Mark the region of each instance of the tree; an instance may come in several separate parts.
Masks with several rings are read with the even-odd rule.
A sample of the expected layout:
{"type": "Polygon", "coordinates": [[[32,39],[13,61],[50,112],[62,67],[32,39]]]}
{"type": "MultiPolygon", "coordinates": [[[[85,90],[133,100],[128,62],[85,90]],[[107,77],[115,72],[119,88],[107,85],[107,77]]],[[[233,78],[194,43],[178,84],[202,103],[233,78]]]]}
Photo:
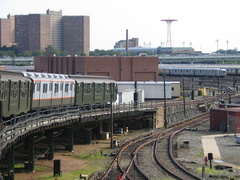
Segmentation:
{"type": "Polygon", "coordinates": [[[79,56],[86,56],[86,54],[84,52],[80,51],[76,54],[79,56]]]}
{"type": "Polygon", "coordinates": [[[23,51],[23,52],[19,54],[19,56],[26,57],[31,57],[32,56],[32,52],[30,51],[23,51]]]}
{"type": "Polygon", "coordinates": [[[10,50],[7,51],[7,56],[14,57],[16,56],[15,52],[10,50]]]}
{"type": "Polygon", "coordinates": [[[43,56],[44,54],[44,52],[39,50],[35,50],[32,52],[32,56],[43,56]]]}
{"type": "Polygon", "coordinates": [[[69,53],[66,51],[61,51],[61,56],[67,56],[69,53]]]}
{"type": "Polygon", "coordinates": [[[50,45],[48,45],[45,49],[44,55],[47,56],[49,56],[55,54],[56,56],[60,55],[59,51],[55,49],[50,45]]]}

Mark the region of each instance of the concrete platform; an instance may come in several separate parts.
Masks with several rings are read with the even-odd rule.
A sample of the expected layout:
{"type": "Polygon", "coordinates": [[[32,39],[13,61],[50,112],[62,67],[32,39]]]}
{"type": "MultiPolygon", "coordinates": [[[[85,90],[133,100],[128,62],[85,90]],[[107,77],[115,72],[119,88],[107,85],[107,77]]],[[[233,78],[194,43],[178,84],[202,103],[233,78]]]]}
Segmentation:
{"type": "MultiPolygon", "coordinates": [[[[231,166],[236,169],[240,169],[240,166],[235,165],[227,162],[225,162],[221,159],[221,155],[217,144],[215,138],[218,137],[222,137],[227,135],[225,134],[220,134],[218,135],[209,135],[203,136],[201,137],[202,141],[202,144],[204,153],[204,157],[208,155],[208,153],[213,153],[213,160],[215,164],[227,166],[231,166]]],[[[230,136],[234,136],[234,134],[227,134],[230,136]]]]}

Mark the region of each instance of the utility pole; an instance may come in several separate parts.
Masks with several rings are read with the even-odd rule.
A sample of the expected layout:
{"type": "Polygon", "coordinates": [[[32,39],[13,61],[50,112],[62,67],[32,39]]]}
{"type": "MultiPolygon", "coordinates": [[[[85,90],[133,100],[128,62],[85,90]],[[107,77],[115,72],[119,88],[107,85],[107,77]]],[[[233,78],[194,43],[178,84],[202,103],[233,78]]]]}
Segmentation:
{"type": "Polygon", "coordinates": [[[113,106],[112,108],[113,104],[112,106],[113,101],[112,103],[113,97],[113,86],[112,88],[113,84],[114,83],[110,83],[110,100],[111,114],[111,149],[113,149],[113,106]]]}
{"type": "Polygon", "coordinates": [[[163,76],[164,84],[164,124],[165,130],[167,127],[167,121],[166,108],[166,85],[165,76],[165,72],[163,76]]]}
{"type": "Polygon", "coordinates": [[[194,100],[194,78],[192,78],[192,87],[191,100],[194,100]]]}
{"type": "Polygon", "coordinates": [[[185,90],[184,83],[184,77],[183,75],[182,82],[183,88],[182,86],[183,90],[183,104],[184,116],[186,115],[185,101],[185,92],[184,88],[185,90]]]}

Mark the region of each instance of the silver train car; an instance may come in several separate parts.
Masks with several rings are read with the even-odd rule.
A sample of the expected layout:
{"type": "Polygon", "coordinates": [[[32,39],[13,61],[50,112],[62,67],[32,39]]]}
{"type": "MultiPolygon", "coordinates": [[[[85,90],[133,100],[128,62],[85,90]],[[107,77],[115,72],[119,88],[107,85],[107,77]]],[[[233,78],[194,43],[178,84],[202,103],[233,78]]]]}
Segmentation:
{"type": "Polygon", "coordinates": [[[161,71],[160,74],[161,74],[165,72],[165,74],[169,74],[170,69],[177,68],[182,68],[186,69],[188,68],[192,69],[199,68],[203,69],[210,68],[216,68],[225,69],[228,76],[229,75],[233,76],[236,75],[240,75],[240,65],[232,64],[159,64],[159,71],[161,71]]]}
{"type": "Polygon", "coordinates": [[[227,75],[240,75],[240,66],[236,65],[206,65],[206,67],[217,68],[219,68],[226,69],[227,73],[227,75]]]}
{"type": "Polygon", "coordinates": [[[159,75],[164,75],[162,74],[173,76],[194,76],[211,77],[225,77],[227,74],[227,70],[222,68],[211,68],[193,67],[160,67],[159,70],[159,75]]]}

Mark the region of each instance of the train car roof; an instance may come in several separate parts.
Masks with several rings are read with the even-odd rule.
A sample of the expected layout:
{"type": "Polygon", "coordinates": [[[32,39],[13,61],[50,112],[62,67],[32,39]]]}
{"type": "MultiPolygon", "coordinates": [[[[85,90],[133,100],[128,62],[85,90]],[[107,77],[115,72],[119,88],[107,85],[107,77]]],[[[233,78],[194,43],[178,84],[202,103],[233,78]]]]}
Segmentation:
{"type": "Polygon", "coordinates": [[[192,68],[196,68],[194,67],[201,68],[216,68],[231,69],[239,69],[240,67],[240,65],[234,64],[158,64],[158,66],[160,69],[163,68],[187,68],[185,67],[192,68]]]}
{"type": "Polygon", "coordinates": [[[93,82],[100,83],[108,82],[108,83],[112,82],[116,82],[111,78],[107,76],[101,76],[83,75],[70,75],[62,74],[50,73],[32,72],[11,71],[9,70],[0,70],[0,75],[9,75],[13,76],[24,77],[29,78],[35,80],[43,80],[49,79],[59,81],[67,81],[65,80],[71,81],[75,80],[78,82],[82,82],[89,83],[93,82]]]}
{"type": "Polygon", "coordinates": [[[21,71],[17,71],[5,70],[0,70],[0,75],[10,75],[14,76],[12,75],[17,76],[23,76],[22,72],[21,71]]]}
{"type": "Polygon", "coordinates": [[[227,70],[225,68],[213,67],[208,67],[210,68],[206,67],[160,67],[160,69],[167,69],[171,70],[169,69],[176,70],[184,70],[182,69],[189,70],[227,70]]]}
{"type": "Polygon", "coordinates": [[[111,77],[105,76],[100,76],[86,75],[70,75],[68,76],[72,78],[85,79],[113,79],[111,77]]]}
{"type": "Polygon", "coordinates": [[[78,83],[82,82],[87,83],[95,82],[96,83],[102,83],[106,82],[111,83],[109,82],[114,82],[116,81],[112,80],[113,79],[107,76],[100,76],[84,75],[69,75],[70,78],[75,79],[78,83]]]}
{"type": "MultiPolygon", "coordinates": [[[[137,85],[148,84],[148,85],[157,84],[164,84],[164,82],[165,81],[137,81],[137,85]]],[[[134,85],[135,82],[133,81],[118,81],[117,84],[133,85],[134,85]]],[[[177,83],[181,84],[180,83],[179,81],[166,81],[165,83],[168,84],[179,84],[177,83]]]]}
{"type": "Polygon", "coordinates": [[[88,79],[80,78],[76,78],[72,77],[72,79],[76,80],[78,83],[82,83],[80,82],[87,83],[94,83],[92,82],[97,83],[111,83],[116,82],[114,80],[110,79],[96,79],[86,78],[88,79]]]}
{"type": "Polygon", "coordinates": [[[22,72],[23,76],[33,78],[44,78],[59,79],[69,79],[69,76],[64,74],[59,74],[47,73],[31,72],[22,72]]]}
{"type": "Polygon", "coordinates": [[[16,80],[17,81],[22,80],[26,80],[30,81],[30,79],[26,77],[22,76],[18,76],[9,74],[0,74],[0,79],[3,80],[10,80],[15,81],[16,80]]]}

